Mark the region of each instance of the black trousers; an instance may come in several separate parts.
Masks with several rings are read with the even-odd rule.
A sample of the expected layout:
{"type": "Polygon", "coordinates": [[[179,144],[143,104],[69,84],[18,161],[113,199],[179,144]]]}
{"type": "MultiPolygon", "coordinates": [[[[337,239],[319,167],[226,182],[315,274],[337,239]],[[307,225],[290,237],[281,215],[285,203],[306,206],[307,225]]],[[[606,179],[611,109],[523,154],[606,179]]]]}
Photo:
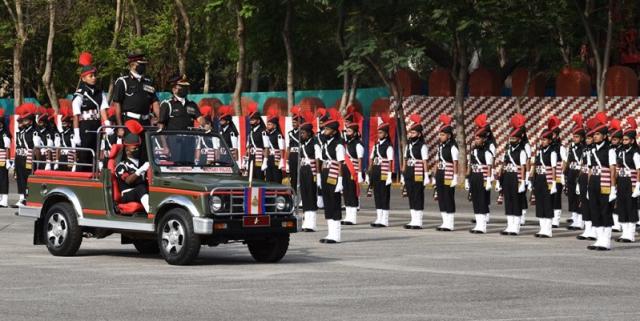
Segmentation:
{"type": "Polygon", "coordinates": [[[509,172],[505,172],[502,176],[502,188],[504,200],[505,212],[506,215],[516,216],[520,217],[522,215],[523,205],[522,207],[523,196],[526,201],[526,193],[518,193],[519,182],[517,173],[509,172]]]}
{"type": "Polygon", "coordinates": [[[122,193],[120,201],[121,203],[134,202],[140,202],[140,200],[143,196],[148,194],[148,188],[146,184],[138,184],[131,189],[126,191],[122,193]]]}
{"type": "MultiPolygon", "coordinates": [[[[405,186],[407,194],[409,201],[409,205],[411,210],[416,210],[420,211],[424,210],[424,182],[415,182],[415,168],[411,166],[407,166],[405,170],[404,175],[405,186]]],[[[423,180],[427,178],[423,176],[423,180]]]]}
{"type": "Polygon", "coordinates": [[[580,195],[576,195],[576,187],[578,183],[578,178],[581,172],[578,170],[569,169],[566,175],[566,181],[568,206],[568,210],[571,212],[581,214],[580,201],[580,195]]]}
{"type": "Polygon", "coordinates": [[[375,207],[377,209],[386,210],[390,210],[390,197],[391,185],[386,185],[386,179],[384,182],[382,179],[381,167],[378,165],[373,165],[370,177],[370,181],[373,186],[373,192],[375,207]]]}
{"type": "Polygon", "coordinates": [[[589,198],[589,206],[591,209],[591,219],[593,227],[609,227],[613,226],[612,206],[609,201],[609,194],[605,194],[601,193],[601,182],[600,184],[601,177],[593,175],[590,178],[588,186],[589,198]]]}
{"type": "Polygon", "coordinates": [[[5,164],[5,166],[1,167],[0,168],[0,194],[8,194],[9,190],[9,182],[8,171],[5,164]]]}
{"type": "MultiPolygon", "coordinates": [[[[253,166],[253,179],[256,180],[263,180],[265,179],[265,175],[261,168],[261,164],[256,164],[254,155],[250,155],[248,164],[253,166]]],[[[263,161],[267,161],[267,160],[263,158],[263,161]]]]}
{"type": "Polygon", "coordinates": [[[582,216],[583,221],[591,221],[591,211],[589,201],[587,198],[588,184],[589,179],[588,174],[580,173],[577,182],[580,188],[579,203],[580,201],[580,212],[582,216]]]}
{"type": "Polygon", "coordinates": [[[322,194],[324,203],[324,207],[325,219],[342,220],[341,197],[341,193],[336,193],[335,191],[336,185],[329,184],[327,181],[329,174],[329,169],[327,168],[322,170],[321,176],[322,182],[321,184],[322,188],[322,194]]]}
{"type": "Polygon", "coordinates": [[[359,207],[359,202],[358,187],[351,174],[351,173],[346,165],[343,165],[342,169],[343,185],[343,202],[346,207],[359,207]]]}
{"type": "MultiPolygon", "coordinates": [[[[81,137],[81,145],[80,147],[93,149],[96,153],[97,145],[97,134],[95,131],[101,126],[101,122],[98,120],[79,120],[79,129],[81,137]]],[[[93,163],[93,155],[88,151],[79,151],[78,156],[78,162],[88,164],[93,163]]],[[[87,172],[91,171],[92,167],[90,166],[77,166],[77,170],[83,172],[87,172]]]]}
{"type": "Polygon", "coordinates": [[[445,175],[444,170],[436,170],[436,189],[438,196],[438,203],[440,212],[448,213],[451,214],[456,212],[455,195],[455,188],[445,185],[444,177],[445,175]]]}
{"type": "Polygon", "coordinates": [[[288,156],[288,164],[289,172],[290,184],[293,189],[297,189],[298,177],[298,161],[299,157],[297,152],[291,152],[288,156]]]}
{"type": "Polygon", "coordinates": [[[562,202],[563,188],[564,188],[563,184],[557,183],[556,182],[556,187],[557,191],[556,193],[552,195],[552,205],[554,210],[561,210],[562,208],[562,202]]]}
{"type": "Polygon", "coordinates": [[[266,181],[269,182],[281,184],[283,179],[283,176],[282,171],[277,165],[275,161],[275,157],[272,155],[270,155],[267,160],[267,168],[265,172],[266,177],[266,181]]]}
{"type": "Polygon", "coordinates": [[[19,194],[27,194],[27,179],[31,173],[31,169],[26,169],[27,161],[26,156],[21,156],[17,155],[15,158],[15,167],[17,186],[19,194]]]}
{"type": "Polygon", "coordinates": [[[485,214],[489,213],[489,197],[487,197],[487,191],[484,185],[485,181],[484,175],[482,173],[478,173],[472,172],[469,177],[469,182],[473,208],[474,214],[485,214]]]}
{"type": "Polygon", "coordinates": [[[616,212],[619,216],[619,222],[624,223],[634,223],[638,221],[638,209],[637,200],[631,197],[634,187],[629,177],[618,177],[617,184],[617,193],[616,206],[617,210],[616,212]]]}
{"type": "Polygon", "coordinates": [[[542,174],[536,174],[534,181],[534,192],[536,200],[536,217],[541,218],[553,218],[553,196],[550,192],[547,181],[546,176],[542,174]]]}
{"type": "Polygon", "coordinates": [[[300,194],[302,201],[302,207],[303,211],[317,211],[317,193],[318,191],[317,184],[315,181],[315,176],[310,166],[301,166],[300,169],[300,194]]]}

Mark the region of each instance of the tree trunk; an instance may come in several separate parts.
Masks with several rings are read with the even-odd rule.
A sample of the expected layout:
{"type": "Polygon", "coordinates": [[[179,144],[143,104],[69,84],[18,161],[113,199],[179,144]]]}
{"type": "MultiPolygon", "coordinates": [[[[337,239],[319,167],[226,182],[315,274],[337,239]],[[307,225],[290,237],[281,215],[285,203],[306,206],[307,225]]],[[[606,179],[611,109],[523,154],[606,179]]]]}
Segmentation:
{"type": "Polygon", "coordinates": [[[290,36],[290,32],[291,20],[293,12],[293,7],[292,0],[288,0],[286,3],[286,13],[284,25],[282,33],[286,54],[287,60],[287,78],[286,82],[287,88],[287,100],[288,110],[290,111],[294,104],[294,69],[293,56],[290,36]]]}
{"type": "Polygon", "coordinates": [[[260,62],[256,60],[255,59],[252,63],[251,79],[250,90],[252,92],[258,92],[259,90],[260,67],[260,62]]]}
{"type": "MultiPolygon", "coordinates": [[[[344,35],[344,24],[345,26],[346,13],[343,0],[338,4],[338,23],[336,37],[338,46],[342,56],[344,63],[348,58],[345,42],[344,35]]],[[[343,90],[340,102],[339,109],[340,113],[344,113],[348,102],[349,90],[349,80],[350,74],[348,70],[343,70],[343,90]]]]}
{"type": "Polygon", "coordinates": [[[454,76],[455,82],[455,95],[454,118],[456,122],[455,128],[456,132],[456,140],[458,143],[459,155],[460,153],[458,164],[458,173],[466,173],[466,164],[467,146],[464,121],[465,117],[464,108],[464,98],[465,89],[468,79],[468,64],[467,49],[463,41],[459,39],[459,35],[456,33],[454,37],[456,57],[455,70],[454,76]]]}
{"type": "Polygon", "coordinates": [[[25,30],[23,19],[22,4],[22,0],[16,0],[14,9],[8,1],[4,0],[5,5],[13,22],[16,34],[16,41],[13,52],[13,76],[14,98],[14,107],[17,107],[23,103],[24,97],[24,93],[22,83],[22,66],[21,64],[24,47],[27,40],[27,34],[25,30]]]}
{"type": "Polygon", "coordinates": [[[55,32],[56,4],[57,0],[48,0],[49,24],[49,31],[47,43],[46,56],[46,62],[44,72],[42,76],[42,80],[50,102],[50,104],[57,113],[59,109],[57,95],[51,80],[52,78],[53,45],[54,42],[55,32]]]}
{"type": "Polygon", "coordinates": [[[356,98],[357,91],[358,77],[357,75],[354,75],[352,79],[351,88],[349,92],[347,105],[349,105],[353,104],[356,98]]]}
{"type": "MultiPolygon", "coordinates": [[[[181,20],[184,34],[183,37],[183,42],[181,47],[176,47],[178,58],[179,71],[181,75],[185,75],[186,73],[187,54],[189,49],[190,43],[190,36],[191,30],[190,21],[182,0],[175,0],[175,3],[180,15],[181,20]]],[[[179,32],[177,32],[176,37],[178,40],[179,36],[179,32]]]]}
{"type": "Polygon", "coordinates": [[[233,105],[236,115],[241,115],[241,99],[245,70],[245,27],[244,18],[242,15],[242,0],[235,0],[235,6],[237,22],[236,38],[238,49],[238,60],[236,66],[236,81],[233,96],[233,105]]]}
{"type": "Polygon", "coordinates": [[[211,65],[210,59],[211,61],[210,57],[207,57],[205,62],[204,79],[203,92],[204,94],[208,94],[209,93],[210,83],[210,63],[211,65]]]}
{"type": "Polygon", "coordinates": [[[137,8],[135,2],[135,0],[129,0],[130,5],[132,13],[132,17],[134,21],[135,31],[136,37],[141,39],[142,35],[142,28],[140,19],[137,8]]]}
{"type": "MultiPolygon", "coordinates": [[[[122,0],[116,0],[116,10],[114,28],[112,40],[110,47],[116,49],[117,45],[119,34],[122,28],[124,14],[124,10],[122,0]]],[[[109,102],[110,101],[113,93],[114,78],[111,74],[109,78],[108,97],[109,102]]]]}

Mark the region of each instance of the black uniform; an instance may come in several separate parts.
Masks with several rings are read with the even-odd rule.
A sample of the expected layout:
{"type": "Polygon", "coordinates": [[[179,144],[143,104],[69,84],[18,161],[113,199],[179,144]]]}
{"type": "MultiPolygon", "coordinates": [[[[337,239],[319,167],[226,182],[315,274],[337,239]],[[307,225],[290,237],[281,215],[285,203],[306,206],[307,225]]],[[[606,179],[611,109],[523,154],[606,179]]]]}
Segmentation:
{"type": "Polygon", "coordinates": [[[9,188],[9,180],[8,176],[7,163],[9,160],[9,150],[11,146],[11,133],[3,126],[0,130],[0,194],[4,195],[8,194],[9,188]]]}
{"type": "Polygon", "coordinates": [[[455,195],[455,187],[451,187],[450,184],[455,172],[453,154],[457,152],[457,144],[451,139],[440,145],[439,143],[437,157],[438,155],[438,166],[435,177],[436,181],[436,189],[438,196],[438,203],[440,212],[451,214],[456,212],[455,195]]]}
{"type": "MultiPolygon", "coordinates": [[[[55,145],[54,142],[56,132],[47,121],[44,125],[35,127],[38,134],[41,139],[43,147],[47,146],[52,147],[55,145]]],[[[39,160],[47,162],[40,162],[36,164],[35,169],[43,170],[49,165],[50,167],[52,151],[45,148],[39,148],[40,156],[39,160]]]]}
{"type": "Polygon", "coordinates": [[[267,161],[264,157],[265,140],[267,139],[264,125],[260,124],[252,127],[247,140],[247,147],[249,154],[249,161],[248,165],[252,164],[253,168],[253,178],[255,179],[264,180],[265,176],[261,168],[264,161],[267,161]]]}
{"type": "Polygon", "coordinates": [[[521,170],[522,166],[526,166],[527,156],[524,145],[521,142],[515,145],[509,145],[506,150],[503,162],[504,164],[504,170],[501,178],[502,182],[501,183],[504,197],[505,215],[518,216],[518,217],[522,216],[522,211],[524,208],[523,200],[525,203],[527,198],[523,199],[521,195],[525,193],[518,193],[520,185],[520,181],[524,179],[521,175],[521,170]]]}
{"type": "Polygon", "coordinates": [[[617,154],[617,167],[618,165],[616,212],[619,216],[619,221],[622,223],[636,223],[638,220],[638,209],[637,200],[631,196],[637,181],[637,169],[636,161],[639,161],[640,157],[640,151],[637,145],[632,144],[628,147],[621,146],[617,154]]]}
{"type": "Polygon", "coordinates": [[[15,165],[18,193],[24,195],[27,193],[27,180],[32,171],[33,163],[32,164],[33,156],[33,147],[42,145],[42,142],[37,130],[32,126],[27,127],[29,128],[19,130],[17,134],[15,165]]]}
{"type": "Polygon", "coordinates": [[[573,213],[581,214],[580,203],[580,195],[576,195],[576,187],[578,183],[578,179],[580,175],[581,169],[580,165],[585,147],[585,143],[580,143],[578,144],[572,144],[568,150],[567,161],[568,165],[564,173],[566,179],[565,181],[567,189],[568,210],[573,213]]]}
{"type": "Polygon", "coordinates": [[[474,148],[471,153],[470,158],[471,170],[469,180],[473,209],[475,214],[489,214],[489,204],[490,194],[487,193],[486,184],[488,175],[491,175],[488,168],[492,163],[492,154],[487,145],[486,144],[481,147],[474,148]]]}
{"type": "MultiPolygon", "coordinates": [[[[343,186],[344,187],[343,191],[344,205],[347,207],[359,207],[359,188],[347,165],[343,164],[342,168],[343,186]]],[[[360,171],[358,159],[363,158],[363,154],[364,148],[360,138],[354,138],[347,140],[345,150],[346,154],[345,156],[349,158],[353,165],[356,177],[356,179],[359,171],[360,171]],[[361,154],[357,153],[359,148],[361,150],[361,154]]]]}
{"type": "Polygon", "coordinates": [[[370,181],[373,186],[373,190],[375,206],[376,209],[385,210],[390,210],[390,195],[391,185],[387,185],[388,175],[391,175],[391,161],[393,160],[388,154],[388,150],[393,148],[392,147],[388,137],[380,141],[378,141],[373,148],[370,181]]]}
{"type": "MultiPolygon", "coordinates": [[[[74,101],[81,101],[80,111],[75,110],[73,114],[77,114],[79,126],[79,130],[81,137],[81,145],[76,147],[92,148],[95,151],[97,147],[97,131],[101,124],[100,109],[106,107],[106,97],[102,91],[93,87],[89,86],[82,81],[74,96],[74,101]]],[[[78,157],[78,163],[92,163],[92,156],[90,152],[86,151],[80,151],[78,157]]],[[[92,167],[82,166],[78,169],[81,171],[90,171],[92,167]]],[[[118,85],[118,80],[115,84],[118,85]]]]}
{"type": "Polygon", "coordinates": [[[552,174],[552,169],[556,164],[552,163],[552,160],[558,161],[558,157],[553,146],[548,146],[545,148],[540,148],[537,152],[535,159],[536,170],[534,180],[534,190],[536,201],[536,217],[541,218],[546,218],[550,219],[554,217],[553,208],[553,196],[550,189],[552,174]]]}
{"type": "Polygon", "coordinates": [[[587,194],[588,189],[589,175],[591,168],[590,163],[591,163],[590,159],[592,152],[593,144],[589,145],[585,145],[582,151],[580,162],[580,173],[578,177],[578,183],[580,191],[579,201],[580,203],[580,212],[582,215],[582,220],[586,222],[591,222],[591,211],[588,198],[587,199],[588,192],[587,194]]]}
{"type": "Polygon", "coordinates": [[[140,160],[136,161],[130,159],[125,156],[115,169],[115,173],[121,194],[120,202],[124,203],[131,202],[140,202],[140,200],[143,196],[148,194],[148,187],[146,179],[146,172],[144,172],[131,184],[127,184],[125,180],[131,175],[135,174],[135,173],[142,164],[140,160]]]}
{"type": "Polygon", "coordinates": [[[304,212],[313,211],[317,211],[317,196],[318,190],[316,181],[317,171],[317,164],[316,145],[313,138],[311,138],[300,146],[301,156],[300,171],[299,175],[300,183],[300,193],[302,201],[302,207],[304,212]]]}
{"type": "Polygon", "coordinates": [[[298,173],[299,147],[300,149],[299,134],[299,129],[293,129],[288,132],[289,143],[288,164],[290,183],[292,188],[297,189],[298,173]]]}
{"type": "Polygon", "coordinates": [[[561,181],[562,163],[565,159],[564,158],[565,147],[561,143],[559,140],[555,140],[551,145],[556,153],[557,157],[556,174],[556,184],[558,192],[552,195],[553,203],[553,210],[562,210],[562,192],[564,187],[561,181]]]}
{"type": "Polygon", "coordinates": [[[178,98],[174,96],[170,99],[162,101],[160,105],[160,114],[158,120],[159,123],[164,125],[166,130],[187,130],[191,127],[193,127],[194,122],[200,115],[199,109],[196,103],[185,98],[183,99],[184,103],[178,98]]]}
{"type": "Polygon", "coordinates": [[[230,119],[226,126],[221,126],[219,129],[219,133],[224,141],[227,145],[231,152],[232,152],[234,161],[237,161],[238,157],[238,138],[239,136],[238,131],[234,123],[230,119]]]}
{"type": "Polygon", "coordinates": [[[269,150],[269,155],[267,161],[266,177],[266,181],[281,184],[283,179],[283,175],[281,165],[284,160],[282,157],[282,151],[284,148],[284,141],[279,129],[277,128],[270,132],[266,132],[268,138],[269,144],[267,147],[269,150]]]}
{"type": "Polygon", "coordinates": [[[610,165],[615,165],[616,156],[615,151],[607,141],[598,144],[594,144],[590,159],[592,168],[592,172],[589,181],[588,189],[592,223],[593,227],[611,227],[613,224],[613,209],[609,201],[609,197],[611,185],[610,174],[610,165]]]}
{"type": "Polygon", "coordinates": [[[425,174],[424,160],[426,160],[425,154],[427,153],[426,146],[422,138],[419,138],[414,141],[410,141],[406,149],[405,155],[406,165],[404,173],[404,181],[407,194],[409,201],[410,210],[424,211],[424,183],[427,178],[425,174]]]}
{"type": "Polygon", "coordinates": [[[335,192],[340,169],[344,160],[344,151],[343,142],[339,134],[336,133],[333,137],[326,140],[322,147],[321,153],[323,161],[321,175],[321,187],[324,204],[325,219],[339,221],[342,219],[341,198],[342,192],[335,192]]]}
{"type": "Polygon", "coordinates": [[[121,104],[121,110],[123,125],[126,120],[133,119],[138,120],[142,126],[146,126],[150,125],[150,115],[151,105],[159,100],[156,95],[156,91],[150,78],[143,76],[137,79],[134,75],[130,74],[116,79],[114,86],[113,101],[121,104]]]}

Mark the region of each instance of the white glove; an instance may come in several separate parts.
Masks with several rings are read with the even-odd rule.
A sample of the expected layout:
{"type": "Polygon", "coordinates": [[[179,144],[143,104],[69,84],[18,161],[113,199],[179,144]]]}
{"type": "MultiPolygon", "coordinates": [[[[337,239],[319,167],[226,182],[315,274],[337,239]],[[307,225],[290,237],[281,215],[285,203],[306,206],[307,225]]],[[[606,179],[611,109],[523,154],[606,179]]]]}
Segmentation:
{"type": "Polygon", "coordinates": [[[531,192],[533,189],[533,185],[530,180],[527,179],[526,182],[525,180],[526,184],[527,190],[531,192]]]}
{"type": "Polygon", "coordinates": [[[467,192],[468,191],[470,190],[470,186],[469,179],[465,179],[464,184],[464,188],[467,192]]]}
{"type": "Polygon", "coordinates": [[[362,172],[358,172],[357,175],[358,183],[362,183],[364,180],[362,172]]]}
{"type": "Polygon", "coordinates": [[[575,191],[576,195],[580,195],[580,185],[578,184],[576,184],[576,189],[575,191]]]}
{"type": "Polygon", "coordinates": [[[51,170],[51,165],[48,163],[47,163],[44,168],[44,170],[51,170]]]}
{"type": "Polygon", "coordinates": [[[518,189],[518,193],[522,193],[525,192],[526,188],[526,184],[525,181],[521,181],[519,184],[518,189]]]}
{"type": "Polygon", "coordinates": [[[586,199],[589,199],[589,193],[587,189],[586,195],[586,199]]]}
{"type": "Polygon", "coordinates": [[[365,184],[370,185],[370,178],[368,174],[366,174],[365,179],[365,184]]]}
{"type": "Polygon", "coordinates": [[[632,198],[638,198],[636,197],[640,196],[640,183],[636,183],[634,190],[632,194],[632,198]]]}
{"type": "Polygon", "coordinates": [[[57,170],[56,171],[59,169],[59,164],[55,164],[53,168],[53,170],[57,170]]]}
{"type": "Polygon", "coordinates": [[[316,176],[316,183],[318,188],[321,188],[321,175],[318,173],[316,176]]]}
{"type": "Polygon", "coordinates": [[[392,176],[390,172],[387,176],[386,183],[387,187],[388,186],[392,184],[392,176]]]}
{"type": "Polygon", "coordinates": [[[10,170],[14,168],[14,162],[10,160],[8,161],[7,162],[7,170],[10,170]]]}
{"type": "Polygon", "coordinates": [[[403,174],[401,174],[400,177],[400,182],[403,187],[405,184],[405,179],[403,174]]]}
{"type": "Polygon", "coordinates": [[[485,186],[486,191],[490,191],[492,186],[492,181],[491,177],[489,177],[486,179],[485,186]]]}
{"type": "Polygon", "coordinates": [[[497,180],[495,186],[495,190],[496,192],[500,192],[502,189],[501,185],[499,180],[497,180]]]}
{"type": "Polygon", "coordinates": [[[425,171],[424,175],[423,184],[425,186],[429,185],[431,181],[430,176],[428,171],[425,171]]]}
{"type": "Polygon", "coordinates": [[[453,177],[450,184],[450,187],[453,188],[457,185],[458,181],[458,177],[457,175],[453,175],[453,177]]]}
{"type": "Polygon", "coordinates": [[[339,193],[343,191],[343,177],[341,176],[339,176],[337,180],[336,188],[335,189],[335,193],[339,193]]]}
{"type": "MultiPolygon", "coordinates": [[[[109,136],[113,134],[114,132],[113,128],[104,128],[104,130],[105,134],[109,136]]],[[[106,120],[103,124],[103,126],[111,126],[111,122],[108,120],[106,120]]]]}
{"type": "Polygon", "coordinates": [[[560,176],[560,182],[564,187],[565,183],[565,176],[566,175],[562,174],[560,176]]]}
{"type": "Polygon", "coordinates": [[[148,170],[150,165],[148,164],[150,163],[146,162],[136,170],[135,174],[139,176],[140,176],[148,170]]]}
{"type": "Polygon", "coordinates": [[[610,191],[609,198],[609,202],[611,202],[615,201],[617,197],[617,193],[616,188],[615,186],[612,186],[610,191]]]}
{"type": "Polygon", "coordinates": [[[552,184],[550,191],[550,194],[555,194],[557,192],[557,188],[555,180],[552,184]]]}
{"type": "Polygon", "coordinates": [[[72,141],[75,145],[76,146],[80,146],[81,144],[80,129],[78,128],[74,128],[74,136],[72,141]]]}
{"type": "Polygon", "coordinates": [[[280,170],[284,169],[285,162],[282,160],[280,160],[279,167],[279,169],[282,169],[280,170]]]}
{"type": "Polygon", "coordinates": [[[267,168],[267,160],[265,160],[267,159],[263,160],[261,167],[261,171],[265,171],[267,168]]]}
{"type": "Polygon", "coordinates": [[[435,189],[436,184],[437,184],[435,176],[431,178],[431,184],[435,189]]]}

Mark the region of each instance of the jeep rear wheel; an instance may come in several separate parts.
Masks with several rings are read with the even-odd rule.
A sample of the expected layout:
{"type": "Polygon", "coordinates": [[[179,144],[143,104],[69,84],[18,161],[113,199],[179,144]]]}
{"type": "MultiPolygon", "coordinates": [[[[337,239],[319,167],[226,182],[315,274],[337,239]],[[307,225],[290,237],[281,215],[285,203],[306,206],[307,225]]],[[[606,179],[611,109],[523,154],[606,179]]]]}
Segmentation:
{"type": "Polygon", "coordinates": [[[134,239],[133,244],[137,251],[141,254],[157,254],[161,251],[156,240],[135,240],[134,239]]]}
{"type": "Polygon", "coordinates": [[[82,242],[82,232],[78,224],[76,214],[72,206],[67,203],[58,203],[49,208],[44,218],[43,233],[47,248],[50,253],[55,256],[74,256],[82,242]]]}
{"type": "Polygon", "coordinates": [[[159,228],[157,232],[158,244],[162,256],[170,265],[185,265],[189,264],[198,256],[201,245],[200,237],[194,233],[192,217],[183,209],[179,208],[173,208],[160,220],[159,228]]]}
{"type": "Polygon", "coordinates": [[[266,238],[268,239],[247,241],[248,248],[252,256],[257,262],[268,263],[274,263],[281,260],[287,252],[289,244],[289,234],[287,234],[266,238]]]}

